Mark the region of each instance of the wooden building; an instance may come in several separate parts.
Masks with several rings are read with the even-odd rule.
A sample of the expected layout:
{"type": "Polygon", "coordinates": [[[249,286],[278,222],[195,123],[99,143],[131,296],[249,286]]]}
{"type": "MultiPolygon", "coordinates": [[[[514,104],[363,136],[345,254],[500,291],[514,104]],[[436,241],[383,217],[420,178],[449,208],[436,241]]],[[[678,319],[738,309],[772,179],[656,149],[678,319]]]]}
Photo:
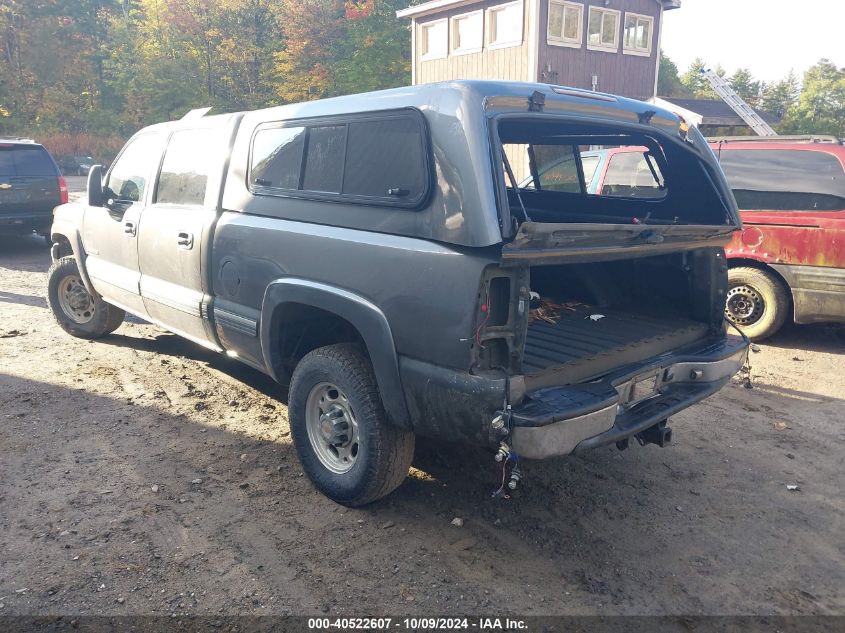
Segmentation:
{"type": "Polygon", "coordinates": [[[413,57],[412,70],[414,84],[456,79],[495,79],[558,84],[645,99],[655,97],[663,11],[680,7],[680,0],[431,0],[397,12],[397,17],[411,19],[413,57]]]}
{"type": "MultiPolygon", "coordinates": [[[[684,118],[687,122],[697,126],[705,136],[730,136],[755,134],[748,125],[725,101],[666,97],[658,97],[649,101],[652,103],[677,114],[684,118]]],[[[774,114],[755,108],[754,111],[770,126],[775,127],[780,124],[781,118],[774,114]]]]}

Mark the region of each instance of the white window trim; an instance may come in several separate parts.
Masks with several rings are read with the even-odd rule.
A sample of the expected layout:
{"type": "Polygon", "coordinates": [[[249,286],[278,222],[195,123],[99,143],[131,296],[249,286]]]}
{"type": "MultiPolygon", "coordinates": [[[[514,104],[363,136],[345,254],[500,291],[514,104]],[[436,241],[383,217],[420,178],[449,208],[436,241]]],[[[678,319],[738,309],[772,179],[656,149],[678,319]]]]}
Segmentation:
{"type": "Polygon", "coordinates": [[[650,57],[653,49],[654,29],[654,24],[655,20],[653,16],[646,15],[630,12],[626,12],[622,24],[622,39],[623,53],[627,55],[633,55],[637,56],[650,57]],[[650,22],[648,45],[647,49],[643,49],[625,46],[625,22],[629,16],[644,20],[650,22]]]}
{"type": "Polygon", "coordinates": [[[484,10],[483,9],[473,11],[454,16],[450,18],[449,35],[449,46],[451,54],[456,56],[482,52],[483,48],[485,36],[484,10]],[[470,48],[459,48],[455,46],[455,38],[458,33],[456,22],[461,19],[475,15],[481,15],[481,46],[470,48]]]}
{"type": "Polygon", "coordinates": [[[586,34],[587,50],[610,52],[618,53],[620,44],[620,32],[622,24],[622,12],[617,10],[604,7],[590,6],[587,22],[586,34]],[[617,24],[615,36],[616,41],[615,46],[611,46],[602,44],[594,45],[590,43],[589,34],[590,15],[593,11],[616,14],[617,18],[617,24]]]}
{"type": "Polygon", "coordinates": [[[446,45],[442,54],[436,53],[431,53],[423,54],[421,50],[420,61],[427,61],[446,58],[448,56],[449,46],[449,36],[448,19],[444,18],[420,24],[420,46],[423,46],[425,42],[425,37],[424,33],[425,29],[434,27],[434,26],[442,23],[446,25],[446,45]]]}
{"type": "Polygon", "coordinates": [[[548,0],[547,23],[547,44],[549,45],[576,48],[580,49],[583,45],[585,27],[584,26],[584,4],[573,2],[566,0],[548,0]],[[551,24],[551,9],[552,5],[561,5],[564,9],[564,31],[565,29],[565,11],[566,7],[573,8],[580,10],[580,20],[577,41],[567,39],[553,35],[549,31],[551,24]]]}
{"type": "Polygon", "coordinates": [[[516,0],[518,1],[500,4],[487,9],[485,18],[486,28],[486,36],[487,48],[491,50],[522,46],[524,42],[524,5],[523,0],[516,0]],[[520,15],[522,26],[519,39],[493,43],[492,39],[493,13],[500,11],[511,6],[520,6],[520,15]]]}

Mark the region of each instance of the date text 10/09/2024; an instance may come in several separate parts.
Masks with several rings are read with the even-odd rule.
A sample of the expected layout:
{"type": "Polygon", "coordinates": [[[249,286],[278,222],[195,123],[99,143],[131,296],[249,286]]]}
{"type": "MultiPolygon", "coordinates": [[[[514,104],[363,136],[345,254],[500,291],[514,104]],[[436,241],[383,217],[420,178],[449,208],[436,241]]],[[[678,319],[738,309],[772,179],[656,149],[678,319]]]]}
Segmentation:
{"type": "Polygon", "coordinates": [[[450,630],[501,631],[528,631],[528,626],[524,620],[508,618],[490,617],[468,618],[438,618],[413,617],[409,618],[308,618],[308,630],[366,630],[375,631],[408,630],[414,631],[429,630],[435,631],[450,630]]]}

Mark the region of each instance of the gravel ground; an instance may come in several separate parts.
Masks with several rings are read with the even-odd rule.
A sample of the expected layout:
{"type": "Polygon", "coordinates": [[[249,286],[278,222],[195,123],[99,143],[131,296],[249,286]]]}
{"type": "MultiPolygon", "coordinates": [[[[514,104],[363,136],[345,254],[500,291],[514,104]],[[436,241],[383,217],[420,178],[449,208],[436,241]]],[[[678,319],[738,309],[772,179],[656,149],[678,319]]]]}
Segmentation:
{"type": "Polygon", "coordinates": [[[316,493],[302,473],[290,442],[286,409],[274,384],[258,373],[133,318],[100,342],[88,342],[67,337],[54,323],[43,298],[49,256],[42,240],[0,239],[0,614],[223,614],[451,614],[500,612],[527,615],[578,614],[845,614],[843,463],[845,379],[845,337],[834,327],[791,327],[752,355],[751,390],[739,382],[673,419],[674,443],[666,448],[604,449],[573,458],[527,464],[525,485],[509,500],[490,498],[499,476],[491,456],[482,450],[420,441],[411,477],[390,497],[363,509],[347,510],[316,493]]]}

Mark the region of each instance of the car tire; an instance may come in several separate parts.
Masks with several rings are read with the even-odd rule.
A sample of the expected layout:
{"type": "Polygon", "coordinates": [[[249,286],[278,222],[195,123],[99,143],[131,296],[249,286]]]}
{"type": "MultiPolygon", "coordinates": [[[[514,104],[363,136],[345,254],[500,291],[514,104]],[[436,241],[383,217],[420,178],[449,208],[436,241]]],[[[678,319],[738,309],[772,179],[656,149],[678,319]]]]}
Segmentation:
{"type": "Polygon", "coordinates": [[[91,295],[84,287],[75,258],[71,256],[66,256],[53,263],[47,274],[47,301],[59,326],[74,337],[86,339],[95,339],[106,335],[117,329],[125,319],[125,311],[107,303],[101,297],[91,295]]]}
{"type": "Polygon", "coordinates": [[[782,327],[788,317],[790,306],[789,290],[782,281],[770,273],[753,267],[736,267],[728,271],[728,292],[726,302],[725,314],[729,321],[735,325],[751,340],[758,341],[771,337],[782,327]]]}
{"type": "Polygon", "coordinates": [[[345,506],[361,506],[386,496],[400,485],[406,477],[413,458],[415,435],[390,424],[384,410],[370,361],[358,345],[350,344],[337,344],[314,350],[305,356],[295,368],[290,385],[288,410],[293,441],[304,470],[315,486],[328,497],[345,506]]]}

